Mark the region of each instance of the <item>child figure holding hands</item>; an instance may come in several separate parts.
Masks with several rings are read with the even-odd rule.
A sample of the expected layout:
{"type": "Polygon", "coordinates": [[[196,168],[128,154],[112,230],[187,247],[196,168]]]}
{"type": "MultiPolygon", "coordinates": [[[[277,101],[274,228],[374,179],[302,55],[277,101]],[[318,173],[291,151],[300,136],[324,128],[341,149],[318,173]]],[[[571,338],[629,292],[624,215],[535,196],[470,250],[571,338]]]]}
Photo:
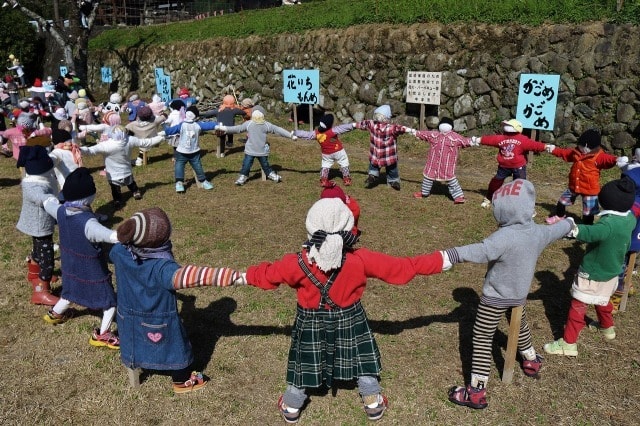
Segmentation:
{"type": "Polygon", "coordinates": [[[369,278],[376,278],[394,285],[405,285],[417,275],[439,274],[445,267],[443,254],[438,252],[412,257],[395,257],[363,248],[355,249],[358,236],[352,232],[354,221],[353,214],[341,199],[324,198],[317,201],[309,210],[306,220],[307,239],[301,252],[288,254],[279,260],[261,263],[247,268],[246,283],[265,290],[272,290],[286,284],[296,291],[298,304],[296,317],[294,321],[287,371],[287,389],[277,402],[282,416],[287,423],[297,423],[307,397],[306,388],[331,387],[333,380],[357,381],[367,419],[379,420],[387,407],[387,398],[382,395],[379,380],[381,367],[379,350],[360,301],[369,278]]]}
{"type": "Polygon", "coordinates": [[[447,117],[441,119],[438,127],[438,131],[416,131],[415,135],[418,139],[423,140],[430,144],[430,148],[427,155],[427,160],[423,172],[423,179],[420,192],[413,193],[415,198],[427,198],[430,194],[434,181],[444,181],[448,186],[450,194],[455,204],[462,204],[466,201],[462,189],[456,176],[456,168],[460,149],[475,145],[470,138],[466,138],[453,131],[453,120],[447,117]]]}
{"type": "MultiPolygon", "coordinates": [[[[539,255],[547,245],[569,233],[573,222],[563,220],[552,226],[540,225],[533,222],[535,203],[535,190],[532,183],[523,179],[517,179],[496,190],[493,195],[493,215],[499,226],[498,230],[479,243],[449,249],[445,251],[451,263],[468,262],[488,264],[473,330],[473,345],[471,379],[467,385],[454,387],[449,390],[449,400],[456,404],[480,410],[487,407],[486,394],[490,371],[493,338],[502,315],[510,313],[511,308],[525,305],[535,270],[536,263],[539,255]]],[[[532,344],[531,334],[527,321],[524,307],[518,343],[518,348],[523,360],[522,365],[525,375],[536,378],[542,364],[542,359],[536,352],[532,344]]]]}
{"type": "Polygon", "coordinates": [[[242,281],[240,273],[228,268],[199,267],[192,265],[182,266],[174,259],[171,240],[171,223],[165,212],[159,208],[149,208],[136,213],[117,227],[117,238],[120,243],[113,246],[109,257],[114,264],[118,286],[117,317],[122,362],[127,368],[170,371],[173,382],[173,392],[180,394],[200,389],[208,383],[202,373],[190,370],[193,359],[192,347],[178,313],[176,290],[204,286],[216,286],[223,287],[231,285],[237,280],[242,281]]]}

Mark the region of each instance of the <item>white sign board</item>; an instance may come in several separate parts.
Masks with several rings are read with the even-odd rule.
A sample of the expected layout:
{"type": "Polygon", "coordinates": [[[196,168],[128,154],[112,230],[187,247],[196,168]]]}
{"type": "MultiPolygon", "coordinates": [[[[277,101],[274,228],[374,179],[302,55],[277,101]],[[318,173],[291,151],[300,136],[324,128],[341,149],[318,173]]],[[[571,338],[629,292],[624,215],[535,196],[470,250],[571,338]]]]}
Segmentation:
{"type": "Polygon", "coordinates": [[[442,74],[441,72],[409,71],[407,75],[407,90],[406,103],[414,103],[435,105],[439,105],[440,101],[442,74]]]}

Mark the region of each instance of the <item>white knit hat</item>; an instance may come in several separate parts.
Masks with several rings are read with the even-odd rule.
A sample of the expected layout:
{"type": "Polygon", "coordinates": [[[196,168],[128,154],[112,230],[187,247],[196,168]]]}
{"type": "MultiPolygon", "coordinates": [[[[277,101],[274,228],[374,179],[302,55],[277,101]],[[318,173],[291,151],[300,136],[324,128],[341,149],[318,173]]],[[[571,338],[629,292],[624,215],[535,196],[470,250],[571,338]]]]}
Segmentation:
{"type": "Polygon", "coordinates": [[[308,257],[311,262],[317,264],[319,269],[326,272],[340,267],[342,263],[343,251],[344,244],[342,236],[336,233],[343,231],[349,231],[353,228],[354,220],[353,214],[347,206],[339,198],[325,198],[317,201],[310,209],[307,214],[306,223],[306,227],[310,241],[315,231],[325,231],[328,235],[318,250],[315,245],[311,245],[308,252],[308,257]]]}

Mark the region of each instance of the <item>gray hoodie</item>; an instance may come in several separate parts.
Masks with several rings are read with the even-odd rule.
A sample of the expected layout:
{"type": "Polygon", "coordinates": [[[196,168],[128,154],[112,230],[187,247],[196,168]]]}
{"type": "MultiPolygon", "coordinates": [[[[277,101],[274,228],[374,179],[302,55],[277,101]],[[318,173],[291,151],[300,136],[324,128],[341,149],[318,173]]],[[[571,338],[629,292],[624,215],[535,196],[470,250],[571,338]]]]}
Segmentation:
{"type": "Polygon", "coordinates": [[[533,220],[535,201],[535,188],[529,180],[518,179],[504,185],[495,192],[492,200],[494,216],[500,228],[481,242],[451,249],[446,251],[452,263],[464,262],[483,263],[488,264],[483,287],[481,301],[487,305],[497,307],[511,307],[525,304],[535,270],[538,257],[547,245],[567,234],[572,228],[571,221],[563,220],[553,225],[537,225],[533,220]]]}

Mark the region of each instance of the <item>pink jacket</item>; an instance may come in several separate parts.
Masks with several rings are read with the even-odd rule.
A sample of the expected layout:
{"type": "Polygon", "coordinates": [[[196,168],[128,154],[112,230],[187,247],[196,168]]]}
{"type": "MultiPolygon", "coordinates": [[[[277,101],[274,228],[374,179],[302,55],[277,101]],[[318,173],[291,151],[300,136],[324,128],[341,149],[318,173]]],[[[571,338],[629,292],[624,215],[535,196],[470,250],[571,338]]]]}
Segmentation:
{"type": "MultiPolygon", "coordinates": [[[[9,129],[5,131],[0,131],[0,136],[5,137],[11,141],[12,148],[13,154],[13,158],[17,161],[19,154],[19,147],[26,144],[26,139],[24,135],[23,128],[22,126],[18,126],[9,129]]],[[[51,136],[51,129],[48,127],[44,127],[46,128],[36,130],[33,132],[35,136],[51,136]]]]}

